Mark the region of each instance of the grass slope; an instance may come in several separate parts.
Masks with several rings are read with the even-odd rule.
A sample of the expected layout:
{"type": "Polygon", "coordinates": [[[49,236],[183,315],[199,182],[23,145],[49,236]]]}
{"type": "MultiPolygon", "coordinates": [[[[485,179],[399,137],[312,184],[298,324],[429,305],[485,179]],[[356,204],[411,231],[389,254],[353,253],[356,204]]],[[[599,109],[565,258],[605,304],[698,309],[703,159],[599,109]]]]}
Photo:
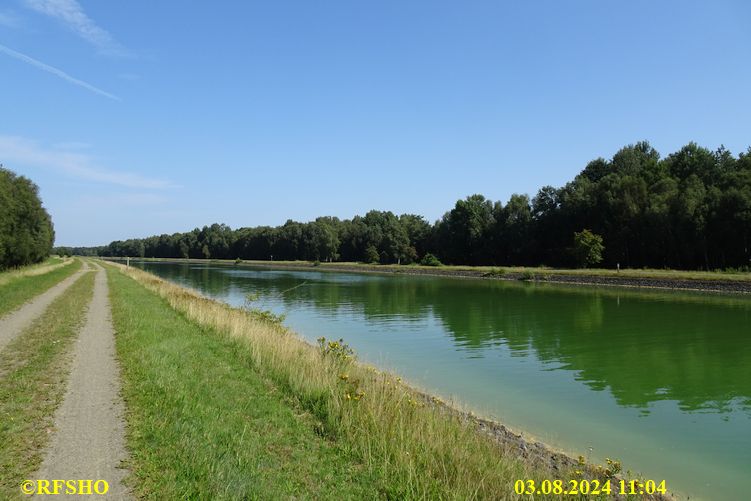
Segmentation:
{"type": "Polygon", "coordinates": [[[515,480],[576,479],[574,471],[557,471],[535,466],[509,452],[494,440],[476,430],[474,423],[421,396],[392,376],[356,362],[342,343],[324,340],[319,348],[313,347],[282,326],[261,319],[248,312],[213,301],[136,269],[108,266],[128,414],[129,443],[133,453],[136,492],[146,497],[219,497],[278,498],[297,496],[330,499],[354,498],[415,499],[527,499],[513,493],[515,480]]]}
{"type": "Polygon", "coordinates": [[[42,293],[48,289],[74,273],[81,268],[82,264],[80,260],[77,259],[71,264],[60,266],[60,262],[50,265],[55,268],[45,273],[29,275],[20,275],[0,284],[0,317],[12,311],[30,299],[42,293]]]}
{"type": "Polygon", "coordinates": [[[69,352],[85,317],[86,307],[92,298],[94,273],[86,273],[67,292],[52,303],[46,312],[10,344],[0,351],[0,499],[13,499],[21,496],[20,484],[36,470],[41,462],[43,449],[49,437],[48,430],[53,424],[53,413],[63,399],[70,366],[69,352]]]}
{"type": "Polygon", "coordinates": [[[378,486],[385,480],[365,471],[337,444],[317,434],[311,417],[291,403],[282,393],[255,371],[247,349],[239,343],[190,321],[170,307],[165,300],[115,270],[108,269],[118,354],[121,365],[127,424],[127,444],[130,450],[132,475],[129,481],[137,496],[147,499],[267,499],[298,497],[370,499],[378,496],[378,486]]]}
{"type": "Polygon", "coordinates": [[[50,257],[43,262],[18,268],[10,269],[0,272],[0,285],[4,284],[21,277],[26,276],[40,275],[51,271],[57,268],[64,266],[73,262],[72,258],[50,257]]]}

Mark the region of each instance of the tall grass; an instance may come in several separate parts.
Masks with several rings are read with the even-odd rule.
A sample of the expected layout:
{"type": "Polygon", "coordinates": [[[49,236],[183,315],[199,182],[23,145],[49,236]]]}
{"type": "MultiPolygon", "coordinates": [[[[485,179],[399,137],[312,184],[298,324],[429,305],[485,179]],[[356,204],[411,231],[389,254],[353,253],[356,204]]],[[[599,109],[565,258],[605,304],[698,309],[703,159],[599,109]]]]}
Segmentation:
{"type": "Polygon", "coordinates": [[[161,297],[114,269],[109,270],[113,325],[116,329],[117,353],[121,368],[122,393],[126,406],[126,436],[129,452],[127,485],[131,487],[135,498],[144,500],[201,499],[213,500],[264,499],[377,499],[390,480],[368,470],[336,442],[319,436],[313,417],[253,367],[244,342],[224,335],[190,320],[173,308],[161,297]]]}
{"type": "Polygon", "coordinates": [[[254,369],[270,379],[316,418],[319,433],[337,441],[362,461],[365,466],[393,480],[385,497],[403,499],[516,499],[513,488],[514,480],[525,479],[562,479],[574,478],[573,472],[561,471],[555,476],[545,468],[535,467],[508,451],[497,441],[478,431],[474,422],[425,398],[393,376],[357,362],[340,341],[321,340],[318,347],[310,345],[280,324],[259,319],[248,312],[203,297],[197,293],[172,284],[140,270],[116,265],[122,271],[162,297],[174,308],[192,321],[245,342],[254,369]]]}
{"type": "Polygon", "coordinates": [[[42,275],[55,270],[59,268],[70,264],[73,262],[73,258],[62,258],[52,257],[42,263],[38,264],[10,270],[0,273],[0,285],[10,282],[19,278],[42,275]]]}

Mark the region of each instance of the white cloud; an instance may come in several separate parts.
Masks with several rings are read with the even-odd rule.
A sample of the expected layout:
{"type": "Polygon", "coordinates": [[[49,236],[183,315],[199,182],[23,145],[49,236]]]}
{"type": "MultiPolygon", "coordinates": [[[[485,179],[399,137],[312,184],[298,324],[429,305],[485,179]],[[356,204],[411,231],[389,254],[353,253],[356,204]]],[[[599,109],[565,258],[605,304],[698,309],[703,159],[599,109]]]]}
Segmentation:
{"type": "Polygon", "coordinates": [[[73,84],[84,88],[90,91],[114,100],[120,101],[120,98],[112,94],[102,90],[84,81],[74,78],[58,68],[53,67],[7,47],[0,43],[0,52],[4,53],[9,56],[27,63],[37,68],[57,76],[73,84]]]}
{"type": "Polygon", "coordinates": [[[75,0],[25,0],[25,4],[31,9],[59,20],[79,36],[94,46],[102,53],[110,55],[128,55],[127,51],[115,40],[111,34],[96,24],[92,19],[88,17],[79,3],[75,0]]]}
{"type": "Polygon", "coordinates": [[[91,155],[77,151],[44,148],[34,141],[18,136],[0,135],[0,162],[13,163],[49,169],[74,177],[85,180],[141,189],[164,189],[176,187],[167,180],[151,178],[134,173],[106,169],[98,166],[91,155]]]}

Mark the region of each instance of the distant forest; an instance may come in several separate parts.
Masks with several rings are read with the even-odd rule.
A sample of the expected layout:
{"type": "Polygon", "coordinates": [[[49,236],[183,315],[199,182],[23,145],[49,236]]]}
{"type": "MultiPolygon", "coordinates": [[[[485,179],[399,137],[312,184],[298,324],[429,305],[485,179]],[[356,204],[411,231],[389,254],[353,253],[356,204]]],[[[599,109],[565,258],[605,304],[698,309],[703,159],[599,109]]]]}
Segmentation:
{"type": "Polygon", "coordinates": [[[290,220],[283,225],[233,229],[220,223],[183,233],[113,242],[103,247],[60,249],[64,252],[110,256],[271,260],[352,261],[386,263],[434,262],[433,255],[445,264],[576,266],[575,233],[588,229],[603,244],[595,261],[607,266],[694,269],[749,269],[751,226],[751,149],[736,157],[723,147],[713,151],[691,143],[664,158],[646,141],[622,148],[609,160],[599,158],[590,162],[574,179],[562,187],[543,186],[533,198],[514,193],[506,204],[476,194],[461,200],[439,220],[432,224],[421,216],[374,210],[346,220],[325,216],[304,224],[290,220]]]}
{"type": "Polygon", "coordinates": [[[0,270],[32,264],[41,261],[50,255],[54,239],[54,231],[50,216],[44,208],[38,194],[38,188],[33,182],[6,169],[0,163],[0,270]]]}

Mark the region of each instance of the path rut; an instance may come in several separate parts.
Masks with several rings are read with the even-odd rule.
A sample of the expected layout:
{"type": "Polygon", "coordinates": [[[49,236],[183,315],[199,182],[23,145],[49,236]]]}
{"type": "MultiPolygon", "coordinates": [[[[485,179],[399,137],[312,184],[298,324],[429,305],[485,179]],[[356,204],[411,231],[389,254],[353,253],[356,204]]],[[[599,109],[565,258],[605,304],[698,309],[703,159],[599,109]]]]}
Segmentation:
{"type": "Polygon", "coordinates": [[[126,472],[120,465],[127,457],[125,446],[124,406],[120,393],[119,369],[115,356],[114,330],[112,326],[106,274],[101,266],[93,264],[97,271],[92,302],[87,313],[86,321],[74,348],[73,363],[64,400],[55,415],[55,431],[39,471],[34,478],[42,480],[63,479],[80,479],[105,480],[110,485],[105,499],[131,499],[123,483],[126,472]]]}
{"type": "Polygon", "coordinates": [[[71,275],[41,294],[35,297],[14,311],[0,318],[0,351],[14,339],[37,318],[43,314],[50,304],[80,278],[84,272],[89,270],[88,264],[84,262],[82,269],[71,275]]]}

